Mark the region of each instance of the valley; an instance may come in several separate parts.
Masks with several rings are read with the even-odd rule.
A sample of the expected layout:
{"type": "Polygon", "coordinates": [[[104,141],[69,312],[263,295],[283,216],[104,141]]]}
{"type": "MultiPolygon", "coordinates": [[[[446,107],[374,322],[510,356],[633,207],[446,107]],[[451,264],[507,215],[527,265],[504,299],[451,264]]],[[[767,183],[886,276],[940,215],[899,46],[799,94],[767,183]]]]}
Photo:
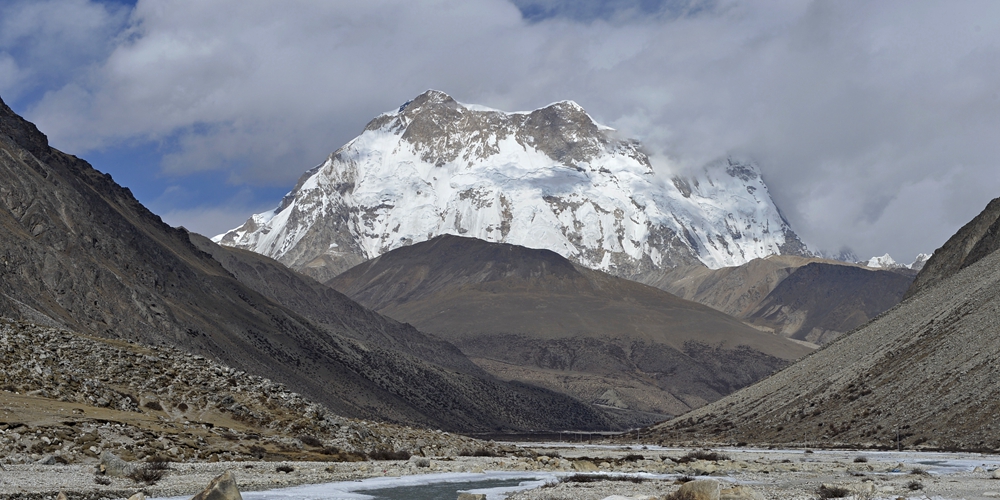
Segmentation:
{"type": "MultiPolygon", "coordinates": [[[[549,486],[565,498],[604,498],[616,492],[670,494],[687,475],[753,484],[769,498],[811,498],[819,484],[843,483],[872,495],[905,494],[898,463],[851,467],[844,456],[895,447],[926,452],[952,450],[991,452],[1000,448],[993,436],[994,325],[999,205],[996,200],[931,256],[910,267],[893,265],[888,257],[857,264],[819,258],[800,242],[769,197],[756,165],[733,158],[709,164],[693,177],[677,177],[657,195],[650,190],[651,165],[638,142],[620,139],[568,100],[524,114],[463,106],[441,92],[430,91],[369,123],[364,133],[305,175],[277,209],[213,239],[166,224],[110,178],[84,161],[49,147],[46,136],[7,107],[0,107],[0,168],[9,182],[1,185],[0,290],[0,452],[9,484],[44,497],[55,490],[29,486],[39,476],[58,469],[78,494],[122,496],[137,487],[131,479],[87,479],[86,467],[166,462],[173,472],[148,494],[180,495],[222,470],[255,470],[245,484],[252,489],[396,476],[530,473],[556,481],[580,472],[650,474],[651,484],[626,488],[601,475],[593,487],[549,486]],[[514,444],[467,436],[557,434],[594,431],[606,439],[599,445],[514,444]],[[709,445],[736,456],[687,462],[681,454],[709,445]],[[387,176],[393,165],[412,165],[414,177],[393,188],[387,176]],[[868,450],[827,452],[821,461],[790,448],[868,450]],[[385,144],[407,147],[406,158],[386,158],[385,144]],[[492,139],[469,133],[477,126],[496,129],[492,139]],[[510,174],[531,165],[539,179],[510,174]],[[527,156],[505,152],[515,142],[527,156]],[[414,191],[429,204],[412,206],[414,191]]],[[[989,473],[964,469],[961,488],[928,479],[920,488],[945,496],[986,492],[989,473]]],[[[539,498],[537,491],[524,491],[509,498],[539,498]]]]}

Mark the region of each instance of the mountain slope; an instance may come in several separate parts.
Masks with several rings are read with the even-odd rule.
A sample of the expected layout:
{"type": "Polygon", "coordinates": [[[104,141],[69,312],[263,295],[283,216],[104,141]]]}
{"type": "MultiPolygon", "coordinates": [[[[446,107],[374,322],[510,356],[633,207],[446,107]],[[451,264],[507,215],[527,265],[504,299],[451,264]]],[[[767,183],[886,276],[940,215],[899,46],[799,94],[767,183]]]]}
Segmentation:
{"type": "Polygon", "coordinates": [[[756,259],[744,265],[713,270],[704,268],[678,268],[652,273],[642,277],[641,281],[740,318],[755,326],[786,337],[816,343],[826,343],[863,324],[898,303],[913,280],[910,270],[877,270],[842,262],[794,256],[771,256],[763,259],[756,259]]]}
{"type": "MultiPolygon", "coordinates": [[[[981,449],[1000,449],[994,429],[1000,422],[1000,386],[994,383],[1000,375],[1000,338],[995,333],[1000,307],[1000,252],[992,252],[947,277],[939,269],[957,269],[966,252],[951,252],[947,243],[936,257],[938,270],[929,264],[923,269],[939,280],[924,279],[927,285],[863,328],[836,341],[773,376],[698,410],[651,429],[651,439],[667,441],[690,440],[742,441],[756,443],[800,443],[812,446],[841,444],[895,448],[898,439],[902,447],[981,449]],[[949,255],[955,260],[946,262],[940,260],[949,255]]],[[[968,226],[958,233],[963,249],[989,245],[988,231],[979,231],[979,237],[969,236],[968,226]]],[[[1000,201],[994,200],[983,214],[985,219],[1000,201]]]]}
{"type": "Polygon", "coordinates": [[[0,431],[0,455],[6,463],[36,463],[40,454],[53,456],[61,463],[94,463],[101,450],[109,450],[127,460],[160,457],[172,461],[282,459],[329,461],[347,458],[337,452],[371,452],[378,450],[420,452],[420,446],[439,446],[454,453],[484,445],[453,434],[425,431],[388,424],[345,419],[271,381],[166,346],[151,347],[0,319],[0,342],[4,363],[0,363],[0,431]]]}
{"type": "Polygon", "coordinates": [[[82,160],[50,148],[44,135],[0,102],[0,315],[66,328],[77,332],[156,345],[172,345],[284,384],[344,416],[363,417],[458,430],[491,430],[499,428],[603,427],[608,423],[584,404],[541,389],[510,385],[480,374],[462,372],[423,361],[413,355],[359,339],[406,338],[413,330],[342,300],[343,310],[326,311],[343,317],[338,325],[335,317],[314,315],[323,326],[247,287],[208,254],[193,246],[186,231],[168,227],[120,186],[82,160]]]}
{"type": "Polygon", "coordinates": [[[509,113],[460,104],[442,92],[428,91],[395,110],[371,120],[362,134],[333,153],[325,163],[306,172],[274,211],[253,216],[243,225],[213,239],[221,244],[257,251],[323,282],[352,266],[393,249],[448,233],[551,250],[587,267],[629,278],[662,267],[703,263],[711,267],[734,265],[771,254],[807,253],[774,204],[754,163],[729,159],[713,163],[690,175],[659,178],[639,142],[620,138],[613,130],[597,125],[577,103],[565,101],[526,113],[509,113]]]}
{"type": "Polygon", "coordinates": [[[196,247],[209,254],[242,283],[272,300],[305,317],[315,324],[334,334],[343,334],[364,343],[407,353],[425,361],[429,361],[440,366],[466,373],[484,375],[481,369],[467,358],[452,344],[426,335],[409,325],[398,324],[362,306],[339,292],[312,279],[293,271],[276,261],[253,252],[216,245],[204,236],[189,232],[189,238],[196,247]]]}
{"type": "Polygon", "coordinates": [[[1000,199],[993,199],[978,216],[964,226],[927,260],[910,289],[906,293],[907,297],[914,295],[923,289],[934,285],[983,258],[1000,247],[1000,199]]]}
{"type": "Polygon", "coordinates": [[[486,369],[500,376],[540,384],[592,402],[625,410],[622,419],[660,419],[703,404],[750,383],[806,353],[809,349],[770,334],[762,333],[708,307],[686,301],[658,289],[574,265],[554,252],[448,235],[394,250],[351,269],[327,283],[368,307],[451,341],[486,369]]]}

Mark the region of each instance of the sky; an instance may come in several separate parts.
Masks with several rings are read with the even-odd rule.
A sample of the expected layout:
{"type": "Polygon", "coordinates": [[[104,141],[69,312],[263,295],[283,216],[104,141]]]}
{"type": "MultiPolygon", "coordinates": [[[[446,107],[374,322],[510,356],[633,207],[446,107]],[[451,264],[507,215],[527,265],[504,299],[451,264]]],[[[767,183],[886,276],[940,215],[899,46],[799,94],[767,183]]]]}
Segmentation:
{"type": "Polygon", "coordinates": [[[835,252],[848,247],[863,258],[888,253],[903,263],[937,248],[1000,192],[1000,2],[636,0],[376,0],[365,1],[165,0],[5,0],[0,3],[0,98],[47,134],[53,146],[80,157],[133,191],[138,199],[167,222],[211,236],[241,224],[251,214],[271,210],[302,174],[361,132],[369,120],[431,88],[447,92],[457,100],[511,111],[535,109],[559,100],[576,100],[598,121],[640,141],[666,165],[664,175],[696,168],[730,154],[757,160],[774,199],[794,229],[812,249],[835,252]]]}

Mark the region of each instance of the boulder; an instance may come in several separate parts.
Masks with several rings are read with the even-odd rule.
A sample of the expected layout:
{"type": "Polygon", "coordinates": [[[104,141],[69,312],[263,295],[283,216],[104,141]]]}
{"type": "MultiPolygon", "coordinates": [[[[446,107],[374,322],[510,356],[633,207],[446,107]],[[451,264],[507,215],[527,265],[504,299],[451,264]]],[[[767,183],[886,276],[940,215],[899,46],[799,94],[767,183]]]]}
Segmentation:
{"type": "Polygon", "coordinates": [[[56,464],[56,460],[54,456],[52,455],[46,455],[39,459],[36,463],[39,465],[54,465],[56,464]]]}
{"type": "Polygon", "coordinates": [[[146,500],[145,494],[142,492],[138,492],[127,499],[129,500],[146,500]]]}
{"type": "Polygon", "coordinates": [[[64,492],[60,491],[57,496],[56,499],[57,500],[68,500],[67,496],[64,492]]]}
{"type": "Polygon", "coordinates": [[[995,469],[992,471],[991,478],[996,479],[1000,479],[1000,468],[996,469],[995,469]]]}
{"type": "Polygon", "coordinates": [[[99,473],[111,477],[124,477],[130,474],[133,470],[133,466],[109,451],[103,451],[100,456],[100,461],[98,467],[99,473]]]}
{"type": "Polygon", "coordinates": [[[714,480],[695,480],[684,484],[672,495],[668,497],[671,500],[720,500],[720,496],[721,482],[714,480]]]}
{"type": "Polygon", "coordinates": [[[237,487],[235,479],[230,471],[226,471],[225,473],[213,479],[203,491],[195,495],[191,500],[242,500],[242,497],[237,487]]]}

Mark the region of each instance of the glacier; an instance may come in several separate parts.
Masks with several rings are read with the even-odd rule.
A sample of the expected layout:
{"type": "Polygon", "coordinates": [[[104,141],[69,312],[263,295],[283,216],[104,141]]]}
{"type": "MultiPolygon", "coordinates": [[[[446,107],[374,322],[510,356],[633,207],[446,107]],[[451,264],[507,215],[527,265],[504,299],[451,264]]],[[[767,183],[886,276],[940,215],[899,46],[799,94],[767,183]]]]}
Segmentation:
{"type": "Polygon", "coordinates": [[[256,251],[323,281],[361,262],[391,250],[447,233],[554,251],[583,266],[626,277],[677,265],[734,266],[774,254],[812,255],[791,229],[772,199],[755,162],[728,156],[681,175],[658,175],[642,145],[595,121],[573,101],[562,101],[528,112],[505,112],[481,106],[461,104],[443,92],[429,91],[372,120],[360,135],[331,154],[325,162],[307,171],[274,211],[253,215],[243,225],[213,238],[217,243],[256,251]]]}

